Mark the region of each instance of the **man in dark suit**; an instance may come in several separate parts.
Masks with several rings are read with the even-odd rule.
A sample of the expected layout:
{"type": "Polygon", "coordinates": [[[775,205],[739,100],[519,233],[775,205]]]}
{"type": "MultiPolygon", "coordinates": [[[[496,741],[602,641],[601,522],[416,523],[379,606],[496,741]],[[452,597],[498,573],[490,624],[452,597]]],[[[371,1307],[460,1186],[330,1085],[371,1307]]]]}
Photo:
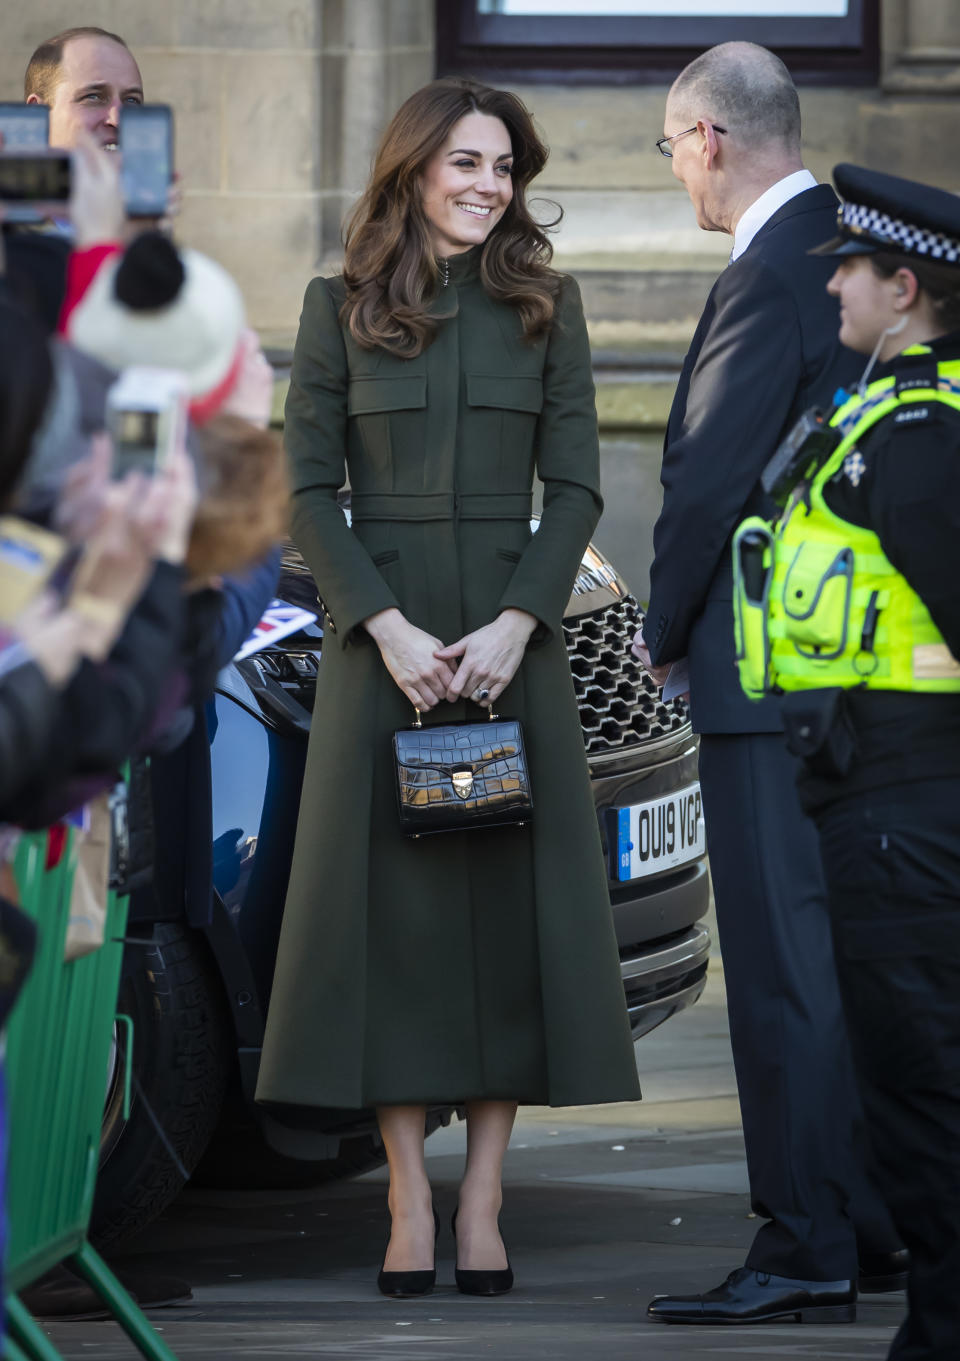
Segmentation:
{"type": "Polygon", "coordinates": [[[672,663],[688,658],[691,714],[700,738],[700,772],[753,1206],[762,1223],[744,1265],[707,1295],[657,1297],[648,1316],[673,1323],[744,1323],[786,1317],[852,1322],[859,1289],[899,1289],[906,1263],[879,1195],[869,1181],[836,975],[815,830],[801,813],[775,699],[751,704],[740,689],[734,658],[730,534],[744,516],[762,509],[761,471],[797,417],[810,405],[830,406],[835,388],[858,377],[863,361],[839,346],[837,305],[825,290],[831,263],[806,252],[832,232],[838,202],[802,165],[798,95],[784,64],[765,48],[730,42],[705,53],[682,72],[669,93],[661,150],[690,194],[700,228],[732,235],[731,263],[714,285],[683,366],[668,426],[662,471],[665,502],[655,528],[650,607],[635,649],[661,684],[672,663]]]}

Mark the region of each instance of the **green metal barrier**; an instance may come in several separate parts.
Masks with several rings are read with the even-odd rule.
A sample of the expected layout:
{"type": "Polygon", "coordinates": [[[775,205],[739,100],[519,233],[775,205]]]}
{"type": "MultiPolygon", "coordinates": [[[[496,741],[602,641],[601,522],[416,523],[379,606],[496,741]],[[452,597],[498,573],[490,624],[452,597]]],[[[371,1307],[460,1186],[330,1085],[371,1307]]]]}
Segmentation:
{"type": "Polygon", "coordinates": [[[47,833],[35,833],[22,837],[14,865],[23,909],[39,923],[38,949],[33,968],[13,1011],[7,1033],[6,1058],[8,1125],[8,1240],[4,1280],[9,1333],[5,1356],[32,1361],[61,1361],[60,1355],[15,1294],[58,1263],[65,1262],[89,1283],[143,1355],[153,1361],[177,1361],[172,1352],[86,1239],[98,1162],[100,1132],[121,965],[128,899],[109,894],[105,945],[92,953],[65,964],[63,957],[74,868],[74,840],[71,832],[61,862],[47,869],[47,833]]]}

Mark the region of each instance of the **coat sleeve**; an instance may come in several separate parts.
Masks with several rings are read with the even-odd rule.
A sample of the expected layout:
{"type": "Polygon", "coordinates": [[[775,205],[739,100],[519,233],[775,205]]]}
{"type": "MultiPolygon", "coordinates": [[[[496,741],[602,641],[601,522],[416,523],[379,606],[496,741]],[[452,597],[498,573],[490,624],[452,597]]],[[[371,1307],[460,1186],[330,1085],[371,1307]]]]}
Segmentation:
{"type": "Polygon", "coordinates": [[[600,491],[598,430],[589,342],[578,285],[572,278],[563,279],[555,321],[548,340],[543,375],[544,401],[537,429],[537,472],[543,484],[543,508],[539,528],[524,552],[501,599],[500,609],[517,608],[534,615],[539,621],[530,645],[547,642],[560,628],[574,580],[603,507],[600,491]]]}
{"type": "Polygon", "coordinates": [[[55,725],[61,696],[49,683],[37,664],[28,658],[23,663],[0,676],[0,820],[15,821],[19,812],[16,797],[21,788],[46,773],[49,755],[49,741],[55,725]]]}
{"type": "Polygon", "coordinates": [[[703,609],[714,574],[748,500],[787,423],[804,370],[802,338],[795,299],[785,283],[767,267],[755,267],[745,278],[743,272],[723,274],[717,284],[716,312],[691,375],[685,415],[678,437],[666,446],[662,463],[663,507],[654,529],[654,560],[650,570],[651,592],[644,634],[654,664],[663,665],[686,655],[691,627],[703,609]]]}
{"type": "Polygon", "coordinates": [[[53,751],[70,752],[69,774],[111,771],[129,757],[146,734],[172,683],[181,657],[184,618],[183,569],[166,562],[158,562],[148,583],[106,661],[97,665],[85,659],[64,692],[53,740],[53,751]]]}
{"type": "Polygon", "coordinates": [[[399,607],[397,599],[382,578],[362,544],[353,533],[337,503],[337,493],[346,481],[347,392],[348,372],[346,353],[336,305],[326,281],[317,277],[307,288],[298,332],[285,411],[285,442],[291,464],[292,494],[291,534],[311,571],[343,648],[357,627],[369,616],[386,608],[399,607]]]}
{"type": "Polygon", "coordinates": [[[245,572],[225,576],[222,585],[222,607],[215,624],[215,650],[217,667],[225,667],[250,636],[276,593],[281,565],[282,550],[278,545],[245,572]]]}

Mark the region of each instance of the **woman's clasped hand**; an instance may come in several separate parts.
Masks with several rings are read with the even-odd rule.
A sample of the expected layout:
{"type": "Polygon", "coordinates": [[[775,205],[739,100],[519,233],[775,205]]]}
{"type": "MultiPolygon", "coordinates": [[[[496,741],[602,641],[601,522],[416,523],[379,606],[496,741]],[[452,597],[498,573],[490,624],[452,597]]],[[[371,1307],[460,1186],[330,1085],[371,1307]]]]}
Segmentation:
{"type": "Polygon", "coordinates": [[[382,611],[365,621],[365,626],[379,648],[386,668],[398,686],[417,709],[431,710],[443,700],[454,703],[486,691],[482,703],[492,705],[514,677],[537,622],[535,617],[519,609],[506,609],[490,624],[468,634],[444,648],[441,641],[410,623],[396,608],[382,611]]]}
{"type": "Polygon", "coordinates": [[[449,662],[456,666],[456,674],[444,697],[451,703],[487,690],[483,703],[492,705],[511,681],[520,665],[528,642],[537,624],[536,618],[525,611],[511,608],[505,610],[490,624],[468,634],[457,642],[436,652],[438,659],[449,662]]]}

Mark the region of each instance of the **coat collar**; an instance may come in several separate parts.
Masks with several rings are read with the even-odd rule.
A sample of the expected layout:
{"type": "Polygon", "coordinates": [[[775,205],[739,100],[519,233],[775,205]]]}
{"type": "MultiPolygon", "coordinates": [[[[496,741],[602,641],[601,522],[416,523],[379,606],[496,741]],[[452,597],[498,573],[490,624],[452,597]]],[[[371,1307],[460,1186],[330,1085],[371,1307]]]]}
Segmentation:
{"type": "Polygon", "coordinates": [[[449,284],[460,285],[479,274],[483,245],[479,244],[466,251],[444,258],[439,258],[437,262],[441,272],[441,279],[446,278],[449,284]]]}
{"type": "Polygon", "coordinates": [[[741,259],[746,257],[754,245],[761,240],[780,223],[796,215],[838,207],[839,201],[831,185],[818,184],[796,195],[779,208],[757,232],[741,259]]]}

